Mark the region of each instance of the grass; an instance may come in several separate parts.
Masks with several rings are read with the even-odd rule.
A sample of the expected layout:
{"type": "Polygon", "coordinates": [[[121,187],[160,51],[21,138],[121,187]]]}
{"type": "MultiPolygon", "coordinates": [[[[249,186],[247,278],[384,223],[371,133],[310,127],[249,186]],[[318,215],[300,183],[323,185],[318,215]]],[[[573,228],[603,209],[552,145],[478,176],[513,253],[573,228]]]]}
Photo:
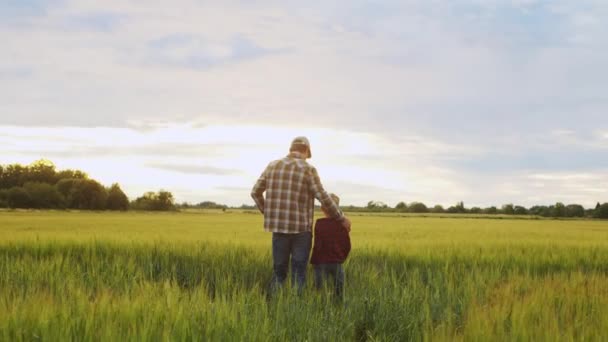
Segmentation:
{"type": "Polygon", "coordinates": [[[608,327],[608,222],[580,220],[569,221],[377,216],[371,215],[353,216],[352,252],[346,265],[346,306],[334,306],[329,295],[308,289],[301,298],[288,289],[268,301],[266,290],[271,274],[270,234],[262,231],[262,216],[239,212],[204,211],[181,213],[16,212],[0,212],[0,340],[15,341],[46,340],[217,340],[285,341],[369,340],[388,341],[421,340],[532,340],[537,341],[602,340],[608,327]]]}

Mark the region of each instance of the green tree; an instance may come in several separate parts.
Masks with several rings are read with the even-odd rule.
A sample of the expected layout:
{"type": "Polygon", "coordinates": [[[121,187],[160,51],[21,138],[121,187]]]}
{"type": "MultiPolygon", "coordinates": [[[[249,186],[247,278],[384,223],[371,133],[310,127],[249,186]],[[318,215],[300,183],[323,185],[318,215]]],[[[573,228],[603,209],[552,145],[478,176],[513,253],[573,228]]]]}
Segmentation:
{"type": "Polygon", "coordinates": [[[514,207],[514,214],[517,215],[526,215],[528,214],[528,210],[525,207],[517,205],[515,206],[514,207]]]}
{"type": "Polygon", "coordinates": [[[473,207],[469,209],[469,212],[473,214],[478,214],[482,213],[482,209],[479,207],[473,207]]]}
{"type": "Polygon", "coordinates": [[[596,209],[595,213],[595,217],[597,218],[604,219],[608,219],[608,203],[603,203],[596,209]]]}
{"type": "Polygon", "coordinates": [[[55,165],[49,160],[41,159],[34,162],[27,167],[25,176],[23,180],[25,182],[35,182],[51,184],[56,184],[56,174],[55,165]]]}
{"type": "Polygon", "coordinates": [[[27,191],[21,187],[16,187],[16,186],[9,189],[8,192],[7,203],[9,208],[29,208],[31,199],[27,191]]]}
{"type": "Polygon", "coordinates": [[[506,204],[502,206],[502,213],[508,215],[514,215],[514,208],[513,204],[506,204]]]}
{"type": "Polygon", "coordinates": [[[8,206],[8,189],[0,189],[0,208],[7,208],[8,206]]]}
{"type": "Polygon", "coordinates": [[[9,189],[15,187],[19,187],[23,185],[23,181],[26,172],[26,168],[21,165],[17,164],[12,164],[5,167],[2,176],[0,187],[2,188],[9,189]]]}
{"type": "Polygon", "coordinates": [[[172,193],[164,190],[161,190],[157,193],[149,191],[145,193],[130,204],[133,209],[142,210],[166,211],[175,209],[174,201],[172,193]]]}
{"type": "Polygon", "coordinates": [[[490,206],[492,207],[485,208],[483,211],[484,214],[496,214],[498,213],[498,209],[494,206],[490,206]]]}
{"type": "Polygon", "coordinates": [[[424,213],[428,212],[428,208],[427,207],[424,203],[418,202],[412,202],[409,206],[409,212],[414,213],[424,213]]]}
{"type": "Polygon", "coordinates": [[[67,169],[66,170],[62,170],[57,172],[55,176],[56,180],[56,182],[58,182],[64,179],[86,179],[88,178],[87,174],[79,170],[75,170],[67,169]]]}
{"type": "Polygon", "coordinates": [[[371,211],[377,211],[375,212],[381,211],[389,207],[388,206],[388,205],[383,202],[379,201],[369,201],[367,204],[367,209],[371,211]]]}
{"type": "Polygon", "coordinates": [[[554,205],[556,206],[552,206],[551,215],[554,217],[565,217],[566,215],[566,208],[564,204],[560,202],[558,202],[554,205]]]}
{"type": "Polygon", "coordinates": [[[121,210],[123,211],[128,210],[129,202],[128,198],[124,192],[123,192],[118,183],[114,183],[107,191],[108,195],[106,203],[106,208],[110,210],[121,210]]]}
{"type": "Polygon", "coordinates": [[[406,212],[408,209],[408,207],[406,203],[402,201],[398,203],[397,204],[395,207],[396,210],[400,212],[406,212]]]}
{"type": "Polygon", "coordinates": [[[77,209],[102,210],[106,208],[107,192],[105,188],[101,184],[94,180],[90,179],[79,179],[74,181],[70,189],[69,200],[71,207],[77,209]]]}
{"type": "Polygon", "coordinates": [[[27,192],[30,198],[29,207],[32,208],[44,209],[47,208],[65,208],[65,199],[57,189],[57,188],[50,184],[41,182],[26,182],[23,187],[27,192]]]}
{"type": "Polygon", "coordinates": [[[55,185],[56,189],[61,193],[65,200],[67,208],[78,208],[77,204],[74,200],[72,195],[73,193],[73,189],[75,189],[77,185],[81,180],[79,179],[66,178],[58,181],[55,185]]]}
{"type": "Polygon", "coordinates": [[[584,217],[585,215],[585,210],[583,206],[578,204],[570,204],[566,206],[565,211],[565,216],[570,217],[584,217]]]}
{"type": "Polygon", "coordinates": [[[448,213],[466,213],[466,207],[465,209],[464,204],[461,200],[460,202],[457,202],[456,205],[452,206],[450,206],[447,210],[448,213]]]}
{"type": "Polygon", "coordinates": [[[168,191],[162,190],[161,189],[158,193],[158,210],[172,210],[175,208],[174,203],[174,198],[172,193],[168,191]]]}
{"type": "Polygon", "coordinates": [[[195,206],[195,207],[203,209],[220,209],[224,210],[228,208],[228,206],[224,204],[220,204],[212,201],[204,201],[199,203],[195,206]]]}
{"type": "Polygon", "coordinates": [[[442,206],[438,204],[434,206],[430,211],[433,213],[444,213],[445,210],[444,210],[443,206],[442,206]]]}

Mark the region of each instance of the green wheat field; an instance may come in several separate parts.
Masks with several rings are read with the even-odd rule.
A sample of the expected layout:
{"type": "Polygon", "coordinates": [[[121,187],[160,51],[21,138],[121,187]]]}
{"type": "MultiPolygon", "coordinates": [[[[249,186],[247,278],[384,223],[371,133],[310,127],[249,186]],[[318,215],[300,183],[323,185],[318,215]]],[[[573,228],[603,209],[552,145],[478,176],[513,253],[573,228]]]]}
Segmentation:
{"type": "Polygon", "coordinates": [[[0,340],[5,341],[127,341],[131,340],[288,341],[501,341],[506,340],[537,341],[608,340],[608,225],[607,221],[467,218],[372,215],[350,216],[353,223],[351,235],[353,249],[346,265],[346,299],[344,305],[334,304],[328,291],[316,292],[310,284],[301,297],[288,287],[272,298],[266,291],[272,272],[270,248],[271,235],[263,231],[261,214],[229,210],[168,213],[128,213],[0,211],[0,340]]]}

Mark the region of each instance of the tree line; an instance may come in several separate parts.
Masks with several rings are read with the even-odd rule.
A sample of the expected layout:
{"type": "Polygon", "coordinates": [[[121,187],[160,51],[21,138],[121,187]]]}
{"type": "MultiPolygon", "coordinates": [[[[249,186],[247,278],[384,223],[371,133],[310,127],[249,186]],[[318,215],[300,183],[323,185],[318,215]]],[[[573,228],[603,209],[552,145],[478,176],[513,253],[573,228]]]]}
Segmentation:
{"type": "MultiPolygon", "coordinates": [[[[197,204],[175,204],[173,194],[164,190],[146,192],[131,202],[117,182],[107,188],[81,170],[57,170],[54,164],[48,160],[42,159],[25,166],[18,164],[0,165],[0,208],[66,209],[101,210],[147,210],[162,211],[192,208],[203,209],[229,209],[227,205],[210,201],[204,201],[197,204]]],[[[342,206],[342,210],[354,212],[440,213],[461,214],[475,214],[532,215],[546,217],[583,217],[608,219],[608,203],[599,203],[593,208],[586,209],[580,204],[564,204],[560,202],[553,205],[538,205],[527,208],[521,205],[505,204],[499,208],[492,206],[484,208],[478,207],[467,208],[462,201],[446,208],[440,205],[430,207],[421,202],[406,203],[402,201],[391,207],[380,201],[369,201],[366,206],[342,206]]],[[[255,209],[255,206],[244,204],[237,209],[255,209]]]]}
{"type": "Polygon", "coordinates": [[[476,214],[486,214],[493,215],[497,214],[508,215],[532,215],[544,217],[567,218],[583,217],[594,218],[608,218],[608,203],[601,204],[598,202],[594,208],[585,209],[581,204],[566,204],[559,202],[553,205],[536,205],[529,208],[520,205],[506,204],[499,208],[492,206],[484,208],[476,207],[466,208],[462,201],[446,208],[440,205],[429,207],[421,202],[412,202],[408,204],[404,202],[400,202],[393,207],[379,201],[369,201],[366,206],[362,207],[352,206],[344,206],[343,210],[347,211],[380,212],[424,213],[476,214]]]}
{"type": "Polygon", "coordinates": [[[89,177],[85,172],[78,170],[57,170],[54,164],[48,160],[42,159],[25,166],[20,164],[0,165],[0,208],[49,209],[116,210],[124,211],[129,209],[142,210],[175,210],[173,195],[169,191],[147,192],[131,202],[117,182],[108,187],[89,177]]]}

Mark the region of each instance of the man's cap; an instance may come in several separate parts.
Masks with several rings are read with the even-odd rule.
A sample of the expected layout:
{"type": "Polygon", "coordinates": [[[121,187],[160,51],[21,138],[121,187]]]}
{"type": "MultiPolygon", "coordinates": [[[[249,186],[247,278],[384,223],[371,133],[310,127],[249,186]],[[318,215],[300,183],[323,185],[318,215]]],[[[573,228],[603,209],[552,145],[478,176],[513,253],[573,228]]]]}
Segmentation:
{"type": "Polygon", "coordinates": [[[311,150],[309,141],[306,137],[302,136],[297,136],[299,137],[294,138],[291,144],[291,146],[290,150],[294,149],[295,146],[306,146],[308,149],[308,158],[311,158],[311,150]]]}

